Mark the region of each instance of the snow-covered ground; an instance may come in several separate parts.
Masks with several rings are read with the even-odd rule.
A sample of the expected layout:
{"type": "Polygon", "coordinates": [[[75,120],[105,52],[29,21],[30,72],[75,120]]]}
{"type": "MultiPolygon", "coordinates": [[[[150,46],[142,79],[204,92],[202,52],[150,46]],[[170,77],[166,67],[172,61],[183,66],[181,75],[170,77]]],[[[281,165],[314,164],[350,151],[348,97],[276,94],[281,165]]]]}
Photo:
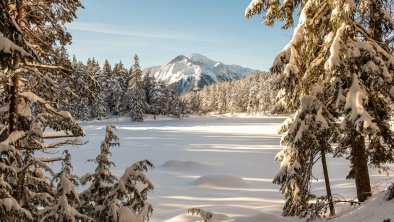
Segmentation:
{"type": "MultiPolygon", "coordinates": [[[[113,149],[111,159],[115,162],[116,166],[113,170],[117,175],[121,175],[127,166],[139,160],[149,159],[157,166],[147,174],[155,185],[154,192],[149,195],[149,201],[154,207],[152,222],[180,222],[199,221],[198,217],[187,214],[187,209],[192,207],[199,208],[217,213],[217,221],[237,221],[241,222],[266,221],[292,221],[296,219],[285,219],[280,217],[283,200],[277,185],[272,184],[272,179],[279,166],[274,161],[274,156],[281,149],[279,145],[280,137],[276,132],[285,117],[248,117],[212,116],[210,117],[193,117],[180,120],[164,119],[139,123],[130,122],[127,118],[85,122],[81,124],[86,132],[89,143],[79,148],[71,148],[72,159],[75,171],[79,176],[94,169],[94,164],[85,160],[95,158],[99,150],[100,143],[103,138],[106,124],[116,125],[118,129],[117,134],[120,138],[121,147],[113,149]]],[[[329,159],[329,166],[333,193],[340,194],[345,197],[355,197],[354,182],[345,179],[348,169],[348,161],[341,159],[329,159]]],[[[371,172],[373,183],[385,187],[389,182],[377,183],[388,177],[371,172]]],[[[324,194],[324,181],[320,179],[312,185],[318,193],[324,194]]],[[[318,178],[323,178],[319,164],[314,176],[318,178]]]]}

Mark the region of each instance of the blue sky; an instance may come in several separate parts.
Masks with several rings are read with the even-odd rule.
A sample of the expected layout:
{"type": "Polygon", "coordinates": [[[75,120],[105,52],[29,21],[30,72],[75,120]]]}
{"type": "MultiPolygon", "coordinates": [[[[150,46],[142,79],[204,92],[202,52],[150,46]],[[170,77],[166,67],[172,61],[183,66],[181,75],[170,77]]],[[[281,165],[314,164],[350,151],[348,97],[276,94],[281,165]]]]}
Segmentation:
{"type": "Polygon", "coordinates": [[[262,24],[262,16],[256,16],[248,21],[244,16],[244,11],[250,0],[83,0],[85,9],[80,9],[77,14],[78,18],[72,23],[66,26],[73,36],[73,44],[68,47],[70,55],[75,54],[79,60],[85,61],[89,57],[95,57],[101,64],[106,58],[113,64],[121,60],[128,68],[132,63],[134,53],[139,55],[142,67],[165,64],[178,55],[189,55],[193,53],[200,53],[214,60],[223,62],[227,64],[236,64],[262,70],[268,70],[275,56],[287,43],[291,36],[293,30],[281,30],[279,24],[274,27],[267,27],[262,24]]]}

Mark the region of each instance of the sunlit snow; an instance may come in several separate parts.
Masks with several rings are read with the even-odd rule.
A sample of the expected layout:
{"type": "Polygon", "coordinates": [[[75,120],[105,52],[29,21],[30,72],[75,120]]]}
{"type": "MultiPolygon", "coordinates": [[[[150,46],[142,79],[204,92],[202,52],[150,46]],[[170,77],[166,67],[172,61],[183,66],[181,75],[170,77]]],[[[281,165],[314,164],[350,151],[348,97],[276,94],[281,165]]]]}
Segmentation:
{"type": "MultiPolygon", "coordinates": [[[[117,164],[113,171],[117,176],[121,176],[128,165],[139,160],[148,159],[154,163],[156,167],[147,174],[155,186],[154,192],[148,195],[148,200],[153,206],[154,210],[151,222],[179,222],[200,221],[198,217],[187,214],[187,209],[193,207],[200,208],[221,215],[217,221],[237,221],[241,222],[262,221],[293,221],[294,219],[285,219],[280,217],[283,203],[283,199],[277,185],[272,184],[272,179],[278,169],[278,164],[274,162],[274,156],[282,149],[279,145],[280,137],[276,132],[286,117],[241,117],[214,116],[210,117],[193,117],[180,120],[163,120],[135,123],[123,118],[101,121],[82,122],[83,127],[87,134],[88,144],[77,148],[69,148],[73,159],[74,169],[79,176],[94,169],[94,164],[85,161],[95,157],[99,151],[99,144],[103,138],[106,124],[113,124],[118,127],[117,134],[120,138],[121,147],[112,149],[113,155],[109,158],[117,164]]],[[[344,179],[348,172],[348,161],[343,159],[329,159],[329,169],[333,193],[340,194],[344,197],[354,198],[356,193],[353,181],[344,179]]],[[[324,195],[324,182],[321,170],[321,165],[317,164],[314,176],[320,180],[313,182],[313,188],[318,195],[324,195]]],[[[388,182],[384,182],[385,177],[371,172],[373,185],[380,181],[379,187],[386,186],[388,182]]],[[[345,206],[337,211],[349,209],[345,206]]]]}

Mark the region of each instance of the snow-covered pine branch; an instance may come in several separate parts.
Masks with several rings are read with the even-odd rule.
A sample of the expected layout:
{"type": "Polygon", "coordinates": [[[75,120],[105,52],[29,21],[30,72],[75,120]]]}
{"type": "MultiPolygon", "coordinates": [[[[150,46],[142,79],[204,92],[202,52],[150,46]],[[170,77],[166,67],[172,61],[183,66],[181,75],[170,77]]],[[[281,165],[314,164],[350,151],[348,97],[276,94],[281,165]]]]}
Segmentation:
{"type": "Polygon", "coordinates": [[[104,140],[102,142],[100,148],[100,152],[96,159],[91,161],[96,163],[97,165],[94,173],[90,173],[85,175],[81,178],[81,183],[84,185],[90,183],[89,187],[81,193],[81,211],[95,218],[105,220],[105,216],[106,214],[105,210],[106,208],[104,204],[106,196],[108,195],[110,191],[117,181],[117,178],[112,174],[110,170],[111,166],[115,164],[108,159],[111,154],[110,149],[112,147],[119,146],[118,137],[114,133],[115,126],[107,126],[104,140]]]}
{"type": "Polygon", "coordinates": [[[211,222],[214,214],[212,212],[203,210],[199,208],[190,208],[189,210],[188,208],[188,213],[191,213],[192,215],[196,215],[201,217],[202,221],[203,222],[211,222]]]}
{"type": "Polygon", "coordinates": [[[148,221],[153,209],[150,203],[147,202],[147,195],[149,191],[153,190],[154,186],[152,182],[148,179],[144,173],[146,171],[154,165],[147,160],[140,161],[133,164],[126,169],[124,173],[105,198],[105,203],[104,201],[105,208],[102,210],[106,212],[105,217],[106,221],[119,221],[122,217],[124,222],[139,222],[148,221]]]}
{"type": "Polygon", "coordinates": [[[97,166],[94,173],[88,173],[81,178],[81,183],[86,184],[90,183],[89,187],[81,193],[81,212],[90,216],[98,221],[110,221],[115,222],[119,221],[142,222],[149,219],[152,209],[151,205],[146,201],[148,192],[154,188],[153,183],[148,179],[144,173],[154,165],[146,160],[135,163],[128,167],[122,176],[118,179],[111,173],[110,168],[115,164],[108,159],[111,154],[110,147],[119,146],[118,137],[114,134],[115,126],[107,126],[105,137],[100,147],[100,153],[95,159],[90,162],[95,162],[97,166]]]}
{"type": "MultiPolygon", "coordinates": [[[[302,2],[299,8],[300,12],[300,18],[292,39],[289,44],[275,59],[272,71],[280,74],[281,102],[294,111],[302,105],[297,102],[298,97],[307,96],[313,96],[313,86],[318,84],[320,93],[319,100],[325,105],[326,109],[337,121],[342,120],[341,128],[337,127],[335,131],[340,132],[339,146],[335,150],[335,154],[349,157],[352,164],[349,178],[356,179],[357,197],[361,202],[371,195],[368,170],[368,163],[377,167],[382,167],[386,164],[394,162],[394,134],[389,124],[393,107],[394,96],[387,92],[393,92],[394,60],[390,43],[394,29],[391,16],[386,12],[388,1],[335,1],[329,4],[324,0],[310,0],[302,2]]],[[[285,19],[285,27],[292,22],[292,18],[285,16],[292,14],[298,7],[282,7],[287,4],[297,5],[302,1],[276,1],[252,0],[246,11],[246,16],[250,17],[256,14],[264,14],[265,23],[272,24],[276,20],[285,19]]]]}
{"type": "Polygon", "coordinates": [[[64,157],[61,171],[55,175],[54,180],[57,181],[57,189],[54,196],[55,200],[52,204],[39,211],[39,222],[52,221],[66,222],[75,221],[91,221],[92,219],[86,215],[79,213],[77,209],[80,203],[79,194],[76,187],[78,184],[78,177],[72,174],[71,157],[67,150],[64,153],[64,157]]]}

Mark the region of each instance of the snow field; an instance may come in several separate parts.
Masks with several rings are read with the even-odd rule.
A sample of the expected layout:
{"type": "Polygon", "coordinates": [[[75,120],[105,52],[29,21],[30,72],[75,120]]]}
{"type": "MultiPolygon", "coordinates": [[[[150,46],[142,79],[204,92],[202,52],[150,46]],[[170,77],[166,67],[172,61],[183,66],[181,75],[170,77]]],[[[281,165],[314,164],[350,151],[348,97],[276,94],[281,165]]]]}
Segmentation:
{"type": "MultiPolygon", "coordinates": [[[[117,165],[112,171],[120,177],[126,167],[139,160],[147,159],[153,162],[156,168],[148,172],[148,176],[155,185],[154,191],[148,197],[148,201],[155,207],[151,222],[184,222],[199,221],[199,217],[188,215],[187,208],[199,208],[216,213],[216,221],[237,221],[241,222],[266,221],[292,221],[297,219],[280,217],[283,201],[278,185],[272,184],[272,179],[278,169],[278,164],[274,162],[274,156],[282,149],[279,145],[280,137],[277,132],[285,117],[248,117],[212,116],[210,117],[194,117],[181,120],[170,120],[166,119],[139,123],[114,119],[103,121],[82,122],[82,126],[86,132],[89,143],[77,149],[70,148],[75,174],[82,175],[94,169],[94,164],[85,161],[96,157],[107,124],[115,124],[118,129],[116,133],[120,139],[121,147],[113,149],[111,160],[117,165]]],[[[353,181],[345,179],[348,169],[348,162],[343,159],[329,159],[329,170],[333,193],[346,197],[355,197],[355,190],[353,181]]],[[[324,194],[324,180],[320,179],[312,184],[317,194],[324,194]]],[[[315,168],[315,178],[323,178],[319,162],[315,168]]],[[[386,178],[371,172],[373,182],[386,178]]],[[[344,207],[338,211],[349,209],[344,207]]]]}

